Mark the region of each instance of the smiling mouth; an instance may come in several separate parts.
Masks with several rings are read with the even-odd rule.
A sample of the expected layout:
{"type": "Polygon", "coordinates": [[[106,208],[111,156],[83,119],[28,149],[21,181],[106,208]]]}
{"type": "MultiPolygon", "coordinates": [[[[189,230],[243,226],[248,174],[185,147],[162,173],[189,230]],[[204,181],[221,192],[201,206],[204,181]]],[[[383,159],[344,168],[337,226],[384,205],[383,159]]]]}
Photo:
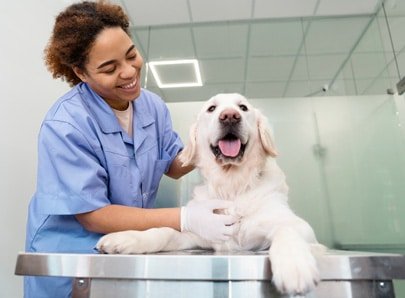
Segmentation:
{"type": "Polygon", "coordinates": [[[240,138],[233,134],[229,133],[218,141],[217,145],[210,145],[211,149],[211,150],[217,159],[241,159],[243,156],[245,151],[246,145],[241,142],[240,138]]]}
{"type": "Polygon", "coordinates": [[[132,83],[124,85],[121,85],[120,88],[125,89],[131,89],[135,87],[137,83],[137,80],[134,80],[132,83]]]}

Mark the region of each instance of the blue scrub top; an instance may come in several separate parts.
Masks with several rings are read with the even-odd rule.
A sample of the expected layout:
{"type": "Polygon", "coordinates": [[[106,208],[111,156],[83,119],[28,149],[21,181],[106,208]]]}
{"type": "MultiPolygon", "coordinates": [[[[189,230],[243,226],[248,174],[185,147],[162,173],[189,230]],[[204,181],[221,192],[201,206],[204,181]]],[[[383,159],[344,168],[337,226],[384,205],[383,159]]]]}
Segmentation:
{"type": "MultiPolygon", "coordinates": [[[[47,114],[41,126],[38,144],[38,169],[37,188],[29,206],[26,241],[26,252],[94,253],[95,244],[102,235],[88,231],[81,226],[74,215],[95,210],[110,204],[117,204],[145,208],[153,208],[159,183],[163,174],[168,170],[174,158],[183,147],[180,137],[172,130],[170,114],[164,102],[156,95],[142,88],[140,96],[133,102],[133,127],[134,137],[132,138],[122,129],[115,115],[107,103],[85,83],[80,83],[56,102],[47,114]]],[[[63,278],[28,277],[25,280],[25,297],[70,297],[71,280],[63,278]]]]}

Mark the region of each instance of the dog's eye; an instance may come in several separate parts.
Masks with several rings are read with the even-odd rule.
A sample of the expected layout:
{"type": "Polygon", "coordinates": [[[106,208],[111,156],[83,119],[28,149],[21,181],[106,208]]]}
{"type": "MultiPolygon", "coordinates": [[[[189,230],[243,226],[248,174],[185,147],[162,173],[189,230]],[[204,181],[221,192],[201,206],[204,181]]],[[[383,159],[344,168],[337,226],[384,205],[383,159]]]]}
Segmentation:
{"type": "Polygon", "coordinates": [[[215,107],[217,106],[214,105],[210,106],[207,110],[208,112],[212,112],[217,108],[215,107]]]}
{"type": "Polygon", "coordinates": [[[248,107],[245,105],[241,104],[240,106],[239,104],[240,109],[243,111],[248,111],[248,107]]]}

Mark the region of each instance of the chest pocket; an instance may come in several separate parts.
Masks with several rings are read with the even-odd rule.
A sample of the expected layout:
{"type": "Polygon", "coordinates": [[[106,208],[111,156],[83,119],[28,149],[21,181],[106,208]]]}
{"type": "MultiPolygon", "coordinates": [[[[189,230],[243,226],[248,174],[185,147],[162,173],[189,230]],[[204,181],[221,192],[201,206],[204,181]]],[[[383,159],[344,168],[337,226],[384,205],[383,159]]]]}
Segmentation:
{"type": "Polygon", "coordinates": [[[108,189],[110,201],[114,204],[120,204],[130,206],[135,206],[142,207],[142,196],[140,192],[140,176],[139,171],[136,166],[135,158],[132,156],[126,156],[111,152],[106,152],[107,165],[109,176],[108,189]]]}

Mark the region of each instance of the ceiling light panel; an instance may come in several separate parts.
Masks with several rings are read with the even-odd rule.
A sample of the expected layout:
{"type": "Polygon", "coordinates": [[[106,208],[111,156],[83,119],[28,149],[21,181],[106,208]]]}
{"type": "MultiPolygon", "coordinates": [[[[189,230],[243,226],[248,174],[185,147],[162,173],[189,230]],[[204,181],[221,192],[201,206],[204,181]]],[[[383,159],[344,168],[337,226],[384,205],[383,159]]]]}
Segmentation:
{"type": "Polygon", "coordinates": [[[148,64],[153,75],[159,88],[176,88],[193,87],[202,86],[202,82],[198,60],[194,59],[187,59],[185,60],[178,60],[156,61],[152,61],[148,63],[148,64]]]}

